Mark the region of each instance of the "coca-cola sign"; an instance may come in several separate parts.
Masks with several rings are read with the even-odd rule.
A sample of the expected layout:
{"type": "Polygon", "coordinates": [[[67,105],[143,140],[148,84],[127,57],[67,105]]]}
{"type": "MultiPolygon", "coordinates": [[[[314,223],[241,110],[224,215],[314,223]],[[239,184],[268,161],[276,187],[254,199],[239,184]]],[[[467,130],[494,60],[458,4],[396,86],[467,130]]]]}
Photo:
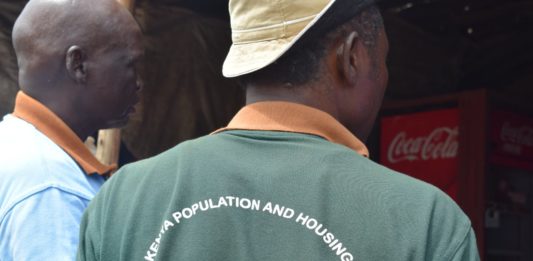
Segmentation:
{"type": "Polygon", "coordinates": [[[387,158],[389,163],[396,163],[407,160],[407,161],[424,160],[424,161],[431,160],[454,158],[457,156],[458,144],[457,138],[458,134],[458,127],[453,128],[445,127],[435,128],[428,136],[412,137],[408,137],[405,131],[398,133],[393,139],[387,150],[387,158]]]}
{"type": "Polygon", "coordinates": [[[459,131],[459,109],[440,110],[381,118],[381,151],[380,155],[381,163],[390,168],[433,184],[446,192],[455,198],[457,194],[457,184],[458,162],[457,158],[459,145],[458,141],[459,131]]]}
{"type": "Polygon", "coordinates": [[[493,112],[491,116],[491,158],[492,162],[497,164],[531,170],[533,170],[533,118],[528,117],[505,111],[499,110],[493,112]]]}

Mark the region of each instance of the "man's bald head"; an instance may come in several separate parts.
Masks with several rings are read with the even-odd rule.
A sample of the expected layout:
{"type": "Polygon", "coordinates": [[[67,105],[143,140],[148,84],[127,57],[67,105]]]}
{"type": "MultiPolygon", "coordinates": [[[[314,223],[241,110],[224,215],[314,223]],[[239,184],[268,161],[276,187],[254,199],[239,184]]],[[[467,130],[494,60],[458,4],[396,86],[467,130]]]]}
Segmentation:
{"type": "Polygon", "coordinates": [[[138,97],[130,98],[123,103],[112,99],[125,99],[117,92],[128,92],[123,96],[128,96],[131,89],[138,89],[136,70],[131,68],[134,63],[143,52],[141,39],[142,35],[139,27],[128,10],[115,0],[30,0],[15,23],[12,36],[19,67],[19,82],[22,90],[51,108],[55,112],[69,118],[76,118],[69,111],[75,111],[82,114],[98,128],[114,125],[105,121],[120,121],[119,125],[123,124],[122,114],[138,97]],[[105,111],[96,109],[95,105],[104,102],[123,104],[121,108],[109,108],[105,111]]]}
{"type": "MultiPolygon", "coordinates": [[[[111,48],[127,43],[126,35],[133,33],[136,28],[132,27],[133,19],[129,12],[116,1],[112,0],[30,0],[18,18],[13,29],[13,44],[17,55],[19,67],[21,71],[20,79],[22,88],[32,88],[32,86],[26,86],[25,81],[31,83],[34,72],[39,79],[41,74],[47,74],[48,82],[56,80],[51,78],[56,77],[54,70],[60,70],[62,59],[56,59],[64,56],[69,47],[78,46],[86,52],[96,52],[103,48],[111,48]]],[[[44,84],[40,81],[39,85],[44,84]]]]}

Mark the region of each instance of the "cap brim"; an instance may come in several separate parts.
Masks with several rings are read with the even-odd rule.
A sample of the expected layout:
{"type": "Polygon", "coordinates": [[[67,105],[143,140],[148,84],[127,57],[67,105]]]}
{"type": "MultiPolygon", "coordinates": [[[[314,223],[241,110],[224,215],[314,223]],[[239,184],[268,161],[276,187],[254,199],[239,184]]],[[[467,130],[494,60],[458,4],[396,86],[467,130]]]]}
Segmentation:
{"type": "Polygon", "coordinates": [[[330,8],[335,1],[336,0],[332,0],[329,4],[308,23],[301,32],[292,37],[249,43],[237,44],[233,44],[230,49],[223,65],[223,75],[228,78],[236,77],[257,71],[273,63],[290,49],[330,8]]]}
{"type": "Polygon", "coordinates": [[[295,42],[295,35],[294,37],[275,40],[252,43],[250,43],[243,45],[232,45],[223,66],[223,76],[230,78],[239,76],[253,72],[265,67],[274,62],[289,49],[295,42]]]}

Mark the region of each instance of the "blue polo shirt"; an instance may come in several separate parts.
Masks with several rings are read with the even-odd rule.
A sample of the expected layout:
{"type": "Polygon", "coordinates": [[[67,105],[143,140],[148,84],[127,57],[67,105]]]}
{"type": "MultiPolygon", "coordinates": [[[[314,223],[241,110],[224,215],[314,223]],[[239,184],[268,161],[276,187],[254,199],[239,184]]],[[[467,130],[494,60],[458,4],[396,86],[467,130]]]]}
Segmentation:
{"type": "Polygon", "coordinates": [[[78,241],[79,222],[85,208],[104,182],[104,176],[95,174],[89,175],[86,173],[106,173],[110,169],[98,163],[81,141],[63,122],[43,105],[23,93],[18,94],[14,115],[6,115],[0,125],[0,261],[19,260],[74,260],[78,241]]]}

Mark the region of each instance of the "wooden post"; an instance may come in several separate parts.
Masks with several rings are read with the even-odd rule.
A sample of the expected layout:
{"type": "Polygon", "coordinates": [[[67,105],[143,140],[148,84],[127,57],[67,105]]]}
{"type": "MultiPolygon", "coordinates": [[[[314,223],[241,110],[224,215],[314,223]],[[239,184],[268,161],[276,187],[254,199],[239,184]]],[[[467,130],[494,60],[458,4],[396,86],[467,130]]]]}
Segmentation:
{"type": "MultiPolygon", "coordinates": [[[[121,137],[121,133],[120,129],[110,129],[106,130],[100,130],[98,136],[97,148],[96,152],[96,156],[102,163],[107,165],[118,164],[121,137]]],[[[135,0],[117,0],[119,2],[131,11],[133,11],[134,5],[135,0]]]]}
{"type": "Polygon", "coordinates": [[[108,129],[106,130],[100,130],[98,135],[98,139],[96,153],[96,158],[104,164],[109,165],[116,164],[118,163],[120,147],[121,133],[120,129],[108,129]]]}

